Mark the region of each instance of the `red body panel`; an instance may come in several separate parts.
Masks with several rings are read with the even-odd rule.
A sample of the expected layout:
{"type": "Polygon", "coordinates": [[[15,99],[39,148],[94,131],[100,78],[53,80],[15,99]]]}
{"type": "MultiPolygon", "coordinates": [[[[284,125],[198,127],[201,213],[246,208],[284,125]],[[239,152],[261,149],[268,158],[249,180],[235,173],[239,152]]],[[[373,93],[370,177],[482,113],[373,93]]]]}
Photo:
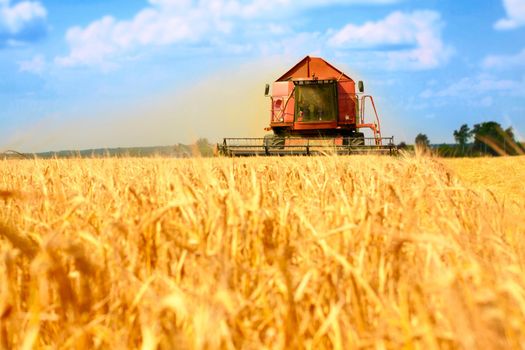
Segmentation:
{"type": "Polygon", "coordinates": [[[357,102],[355,92],[355,83],[351,81],[344,81],[338,83],[338,101],[339,117],[338,119],[340,123],[349,124],[356,124],[357,114],[357,102]]]}
{"type": "Polygon", "coordinates": [[[315,78],[320,80],[333,79],[340,81],[353,81],[351,78],[321,58],[311,57],[307,56],[276,81],[288,81],[302,79],[313,79],[315,78]]]}

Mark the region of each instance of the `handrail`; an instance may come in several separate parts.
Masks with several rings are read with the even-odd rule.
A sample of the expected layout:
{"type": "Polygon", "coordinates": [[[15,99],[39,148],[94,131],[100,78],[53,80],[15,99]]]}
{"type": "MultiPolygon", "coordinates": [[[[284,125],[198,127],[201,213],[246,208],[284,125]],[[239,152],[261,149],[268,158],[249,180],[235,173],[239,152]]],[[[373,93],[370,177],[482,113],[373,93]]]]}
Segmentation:
{"type": "Polygon", "coordinates": [[[373,97],[370,95],[365,95],[361,97],[360,102],[361,107],[360,110],[360,118],[361,124],[356,125],[357,128],[361,128],[365,127],[373,130],[375,139],[377,144],[381,144],[382,139],[381,132],[380,120],[375,104],[373,97]],[[374,124],[366,123],[364,122],[365,112],[366,101],[367,97],[370,101],[375,115],[376,123],[374,124]]]}

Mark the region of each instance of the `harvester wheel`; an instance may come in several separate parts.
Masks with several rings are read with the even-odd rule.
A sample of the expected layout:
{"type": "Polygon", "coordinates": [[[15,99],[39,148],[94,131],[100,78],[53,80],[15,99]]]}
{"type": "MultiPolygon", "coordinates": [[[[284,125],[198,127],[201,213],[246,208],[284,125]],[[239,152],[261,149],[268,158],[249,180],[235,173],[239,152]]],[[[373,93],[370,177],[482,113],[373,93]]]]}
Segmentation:
{"type": "Polygon", "coordinates": [[[283,149],[285,145],[285,138],[281,136],[272,134],[268,135],[264,135],[264,146],[269,148],[272,149],[272,148],[283,149]]]}
{"type": "Polygon", "coordinates": [[[352,134],[348,137],[343,138],[343,145],[346,146],[365,146],[364,133],[357,132],[352,134]]]}
{"type": "Polygon", "coordinates": [[[365,145],[364,133],[359,132],[354,134],[356,135],[354,136],[356,141],[356,145],[363,146],[365,145]]]}

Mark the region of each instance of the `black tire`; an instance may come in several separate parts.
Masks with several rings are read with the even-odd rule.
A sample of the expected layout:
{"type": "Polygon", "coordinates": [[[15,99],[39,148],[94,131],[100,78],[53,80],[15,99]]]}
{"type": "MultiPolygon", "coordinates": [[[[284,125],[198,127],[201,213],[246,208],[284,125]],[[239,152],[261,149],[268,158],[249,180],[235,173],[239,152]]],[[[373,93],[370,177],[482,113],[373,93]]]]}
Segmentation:
{"type": "Polygon", "coordinates": [[[356,132],[344,137],[343,140],[343,145],[346,146],[364,146],[365,144],[364,133],[356,132]]]}
{"type": "Polygon", "coordinates": [[[283,149],[285,145],[285,139],[283,136],[271,134],[269,135],[265,135],[264,138],[264,146],[269,148],[270,149],[283,149]]]}
{"type": "Polygon", "coordinates": [[[354,137],[356,141],[356,143],[355,144],[359,146],[364,146],[365,144],[364,133],[358,132],[359,133],[355,133],[354,137]]]}

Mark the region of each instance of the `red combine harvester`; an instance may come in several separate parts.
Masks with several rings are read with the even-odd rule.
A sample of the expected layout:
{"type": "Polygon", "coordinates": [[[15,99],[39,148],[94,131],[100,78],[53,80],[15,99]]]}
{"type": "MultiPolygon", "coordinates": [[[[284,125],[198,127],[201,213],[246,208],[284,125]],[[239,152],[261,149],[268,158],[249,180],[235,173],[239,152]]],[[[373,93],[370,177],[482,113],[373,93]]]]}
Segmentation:
{"type": "MultiPolygon", "coordinates": [[[[309,155],[333,153],[344,155],[362,153],[396,154],[397,150],[393,137],[384,138],[381,134],[380,121],[372,96],[364,94],[364,85],[362,81],[357,84],[358,92],[356,92],[356,84],[354,80],[321,58],[307,56],[276,81],[274,82],[271,97],[271,115],[270,126],[264,130],[274,133],[263,138],[226,138],[217,146],[220,154],[228,156],[258,156],[309,155]],[[375,118],[374,122],[365,122],[365,105],[370,105],[375,118]],[[373,137],[367,137],[360,131],[364,128],[371,129],[373,137]]],[[[270,85],[266,84],[265,96],[269,96],[270,85]]]]}

